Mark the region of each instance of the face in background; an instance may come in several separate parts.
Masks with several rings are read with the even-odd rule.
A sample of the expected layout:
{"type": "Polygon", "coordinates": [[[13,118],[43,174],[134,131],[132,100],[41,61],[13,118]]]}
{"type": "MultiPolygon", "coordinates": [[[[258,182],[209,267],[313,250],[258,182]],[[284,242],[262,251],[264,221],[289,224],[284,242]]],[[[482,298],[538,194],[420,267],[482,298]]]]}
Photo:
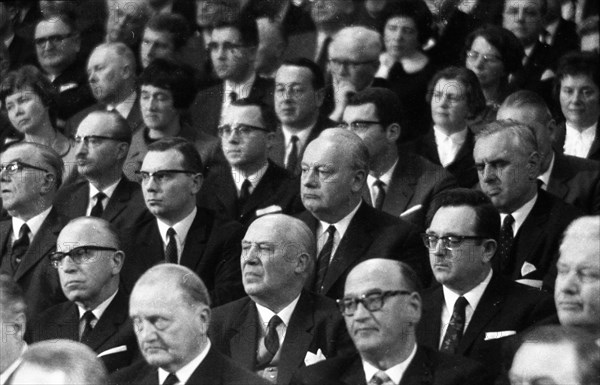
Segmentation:
{"type": "Polygon", "coordinates": [[[216,73],[219,78],[223,80],[230,80],[234,82],[240,82],[244,80],[253,68],[256,51],[256,47],[244,47],[240,33],[237,29],[229,27],[217,28],[212,31],[209,47],[212,62],[216,73]]]}
{"type": "Polygon", "coordinates": [[[147,127],[151,130],[164,131],[170,127],[179,117],[180,113],[174,106],[174,101],[172,92],[166,89],[146,84],[141,86],[141,90],[140,105],[144,122],[147,127]]]}
{"type": "Polygon", "coordinates": [[[36,40],[36,49],[38,61],[41,67],[46,71],[52,74],[59,74],[75,61],[80,48],[80,40],[78,35],[74,34],[69,27],[62,20],[55,18],[39,22],[35,30],[35,39],[43,39],[38,43],[36,40]],[[53,37],[62,39],[55,43],[50,41],[46,42],[41,41],[53,37]]]}
{"type": "Polygon", "coordinates": [[[577,75],[573,76],[567,75],[560,82],[559,99],[562,111],[566,119],[569,123],[582,130],[591,126],[598,121],[600,114],[600,91],[598,87],[588,75],[577,75]]]}
{"type": "MultiPolygon", "coordinates": [[[[221,136],[221,141],[223,152],[229,164],[244,171],[257,169],[266,163],[268,149],[271,147],[274,134],[266,131],[256,129],[253,129],[246,135],[234,133],[228,136],[221,136]]],[[[259,106],[237,106],[233,105],[228,107],[224,119],[223,124],[235,127],[239,125],[246,125],[264,128],[265,126],[259,106]]]]}
{"type": "Polygon", "coordinates": [[[140,41],[143,31],[144,26],[148,19],[150,12],[146,0],[112,0],[113,6],[109,9],[107,21],[107,42],[122,42],[130,47],[134,47],[140,41]]]}
{"type": "Polygon", "coordinates": [[[466,67],[474,72],[483,88],[494,86],[497,87],[506,75],[502,61],[502,58],[499,50],[482,37],[479,36],[474,39],[470,49],[471,52],[476,54],[476,57],[471,58],[467,56],[465,64],[466,67]],[[483,59],[485,55],[488,59],[483,59]]]}
{"type": "Polygon", "coordinates": [[[199,354],[206,341],[206,335],[210,319],[210,308],[203,304],[193,304],[175,282],[157,281],[135,287],[130,297],[130,316],[133,320],[134,328],[142,354],[148,363],[153,366],[162,368],[170,372],[174,372],[188,363],[199,354]]]}
{"type": "Polygon", "coordinates": [[[509,375],[510,379],[512,385],[531,384],[543,384],[554,385],[571,384],[575,385],[580,384],[578,371],[577,356],[575,350],[571,344],[550,344],[532,343],[524,343],[518,350],[515,355],[509,375]]]}
{"type": "Polygon", "coordinates": [[[502,213],[511,213],[533,198],[537,187],[535,181],[539,171],[539,157],[538,153],[526,154],[520,150],[516,139],[511,138],[509,134],[500,132],[481,138],[476,141],[474,149],[474,158],[482,191],[489,197],[496,208],[502,213]]]}
{"type": "Polygon", "coordinates": [[[257,23],[259,35],[259,44],[256,53],[256,59],[255,68],[258,73],[270,75],[271,74],[278,69],[281,64],[286,46],[285,39],[283,35],[283,26],[278,21],[272,21],[267,17],[261,17],[257,19],[257,23]]]}
{"type": "Polygon", "coordinates": [[[351,83],[357,91],[361,91],[371,84],[379,67],[379,52],[366,52],[355,40],[339,39],[339,41],[333,41],[329,48],[329,68],[331,72],[334,84],[345,83],[351,83]]]}
{"type": "Polygon", "coordinates": [[[317,0],[310,2],[311,17],[316,25],[325,24],[329,22],[333,22],[337,19],[342,17],[352,11],[353,5],[351,0],[317,0]]]}
{"type": "Polygon", "coordinates": [[[117,100],[122,97],[121,93],[125,80],[133,75],[132,70],[126,63],[125,60],[118,55],[111,49],[103,48],[99,48],[93,51],[88,61],[87,69],[89,85],[95,98],[99,101],[108,103],[113,100],[117,100]]]}
{"type": "Polygon", "coordinates": [[[175,50],[175,46],[172,34],[165,31],[157,31],[149,28],[145,28],[140,49],[140,56],[143,69],[148,66],[153,59],[160,58],[172,58],[176,55],[175,50]]]}
{"type": "Polygon", "coordinates": [[[512,32],[520,40],[525,48],[535,43],[544,26],[544,19],[542,13],[542,0],[507,0],[504,5],[503,20],[503,27],[512,32]]]}
{"type": "Polygon", "coordinates": [[[469,114],[469,110],[466,93],[466,88],[463,83],[455,79],[447,79],[441,78],[436,84],[433,91],[430,102],[432,117],[435,125],[445,130],[450,134],[455,133],[467,128],[467,121],[469,114]]]}
{"type": "Polygon", "coordinates": [[[41,127],[50,122],[48,107],[44,104],[40,96],[27,85],[12,95],[8,95],[5,99],[5,104],[9,119],[16,130],[24,134],[35,134],[41,127]]]}
{"type": "Polygon", "coordinates": [[[577,326],[600,331],[600,253],[596,240],[585,237],[568,236],[563,241],[560,248],[560,257],[557,263],[557,275],[554,296],[558,315],[561,325],[577,326]]]}
{"type": "Polygon", "coordinates": [[[400,16],[401,17],[392,17],[386,22],[383,33],[383,36],[386,52],[396,59],[411,55],[419,49],[420,45],[417,26],[412,18],[400,16]]]}
{"type": "Polygon", "coordinates": [[[312,73],[308,68],[295,66],[284,65],[280,67],[276,74],[275,81],[275,93],[274,97],[276,114],[282,123],[290,127],[299,128],[305,128],[317,118],[320,108],[323,102],[323,94],[322,90],[315,90],[312,83],[312,73]]]}
{"type": "MultiPolygon", "coordinates": [[[[202,178],[201,174],[174,173],[172,174],[167,174],[159,181],[154,176],[142,182],[142,189],[146,204],[150,212],[157,217],[169,224],[178,222],[190,214],[196,204],[196,195],[200,189],[202,182],[202,178]]],[[[141,171],[152,173],[163,170],[185,170],[183,163],[183,155],[175,149],[164,151],[149,151],[145,157],[141,167],[141,171]]]]}
{"type": "Polygon", "coordinates": [[[212,26],[216,21],[231,22],[237,18],[241,10],[241,4],[240,0],[196,0],[196,22],[199,27],[205,28],[212,26]]]}
{"type": "Polygon", "coordinates": [[[366,129],[352,129],[352,123],[363,122],[375,122],[379,121],[376,106],[372,103],[360,105],[350,105],[345,108],[343,115],[343,121],[350,126],[348,129],[352,131],[360,137],[368,148],[371,161],[387,153],[387,149],[390,142],[394,143],[400,131],[391,127],[386,128],[379,124],[366,124],[366,129]]]}

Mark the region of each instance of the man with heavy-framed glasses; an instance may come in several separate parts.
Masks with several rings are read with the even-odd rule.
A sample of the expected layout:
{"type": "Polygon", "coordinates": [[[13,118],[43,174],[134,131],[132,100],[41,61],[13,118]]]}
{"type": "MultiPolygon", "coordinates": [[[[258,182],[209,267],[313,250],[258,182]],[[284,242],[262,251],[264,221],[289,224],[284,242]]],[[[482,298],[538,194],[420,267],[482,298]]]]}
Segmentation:
{"type": "Polygon", "coordinates": [[[11,218],[0,222],[0,247],[1,259],[0,272],[10,275],[22,289],[28,306],[26,314],[28,319],[49,307],[65,300],[60,286],[57,272],[48,263],[48,255],[55,250],[57,235],[69,220],[52,206],[52,202],[62,181],[63,171],[63,162],[59,155],[50,147],[30,142],[21,142],[10,146],[0,155],[0,186],[3,205],[11,218]]]}
{"type": "Polygon", "coordinates": [[[518,333],[555,314],[555,308],[550,295],[537,289],[517,283],[492,270],[491,261],[496,252],[500,226],[499,213],[485,194],[479,191],[460,188],[441,193],[433,202],[429,227],[423,235],[424,244],[429,250],[429,258],[435,280],[442,285],[423,291],[423,314],[417,335],[419,343],[444,352],[466,356],[484,364],[497,376],[504,368],[501,353],[504,338],[518,333]]]}
{"type": "Polygon", "coordinates": [[[418,292],[421,286],[418,277],[412,268],[402,262],[386,259],[375,258],[359,263],[348,275],[345,285],[344,296],[337,301],[339,308],[345,319],[347,328],[359,354],[329,359],[303,369],[296,373],[291,383],[295,385],[340,384],[390,385],[395,384],[469,385],[493,383],[489,375],[481,364],[465,358],[437,352],[433,349],[419,345],[414,331],[421,318],[422,304],[421,297],[418,292]]]}
{"type": "Polygon", "coordinates": [[[241,225],[233,221],[226,222],[218,219],[214,212],[197,205],[196,196],[202,185],[203,179],[203,166],[200,156],[192,143],[182,138],[173,137],[161,139],[150,144],[139,173],[146,206],[155,218],[132,230],[127,245],[132,247],[125,262],[123,273],[123,280],[127,287],[132,287],[141,274],[157,263],[176,263],[192,269],[206,283],[212,302],[216,306],[244,296],[239,263],[240,242],[243,235],[241,225]]]}
{"type": "Polygon", "coordinates": [[[120,274],[125,258],[120,239],[112,225],[104,219],[93,217],[80,217],[69,222],[59,234],[56,244],[56,251],[51,253],[47,261],[58,271],[61,287],[68,301],[54,306],[37,315],[28,325],[26,339],[29,343],[52,339],[67,339],[81,342],[88,346],[98,354],[109,372],[128,366],[140,355],[132,324],[128,316],[128,296],[123,289],[119,289],[120,274]]]}

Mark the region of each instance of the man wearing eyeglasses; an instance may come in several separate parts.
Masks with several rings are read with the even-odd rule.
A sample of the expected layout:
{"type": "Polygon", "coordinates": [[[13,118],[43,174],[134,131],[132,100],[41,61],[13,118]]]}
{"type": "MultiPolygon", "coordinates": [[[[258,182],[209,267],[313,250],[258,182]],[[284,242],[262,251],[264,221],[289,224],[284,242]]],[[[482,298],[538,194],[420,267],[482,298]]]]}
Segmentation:
{"type": "Polygon", "coordinates": [[[227,220],[235,220],[246,226],[257,217],[274,212],[294,214],[304,210],[299,197],[299,182],[297,178],[268,159],[268,153],[272,144],[277,124],[277,118],[272,108],[267,104],[249,99],[240,99],[233,102],[227,109],[223,125],[219,127],[222,149],[229,166],[213,170],[204,184],[198,199],[199,204],[212,210],[220,217],[227,220]]]}
{"type": "Polygon", "coordinates": [[[109,373],[130,365],[139,352],[131,321],[128,317],[128,297],[123,290],[119,289],[120,273],[125,257],[119,237],[110,223],[103,219],[92,217],[80,217],[69,222],[58,236],[55,252],[50,255],[49,262],[58,272],[62,289],[68,301],[52,307],[37,315],[28,326],[26,340],[30,343],[51,339],[67,339],[81,342],[94,350],[103,361],[109,373]]]}
{"type": "Polygon", "coordinates": [[[433,217],[423,239],[429,251],[429,259],[435,279],[441,285],[423,292],[423,314],[417,335],[419,343],[447,353],[462,355],[483,363],[493,374],[498,375],[503,368],[502,345],[506,338],[522,331],[556,313],[551,295],[542,291],[511,281],[492,269],[492,259],[496,253],[500,227],[499,214],[489,199],[480,191],[460,188],[441,193],[434,201],[432,209],[433,217]]]}
{"type": "Polygon", "coordinates": [[[234,221],[225,222],[218,219],[215,213],[197,205],[196,196],[202,185],[203,179],[203,167],[201,159],[193,144],[185,139],[174,137],[158,140],[149,146],[140,171],[141,185],[146,205],[155,218],[132,231],[130,237],[132,247],[125,262],[122,280],[127,283],[134,283],[140,275],[154,265],[163,262],[183,265],[193,270],[205,283],[209,291],[212,301],[217,306],[244,296],[239,261],[242,226],[234,221]]]}
{"type": "Polygon", "coordinates": [[[415,335],[415,330],[421,318],[422,301],[418,292],[421,287],[417,274],[407,265],[401,262],[385,259],[375,258],[358,264],[350,273],[347,278],[343,297],[337,300],[339,308],[345,319],[347,328],[359,354],[330,359],[298,371],[294,376],[291,383],[295,385],[340,384],[388,385],[397,384],[433,384],[437,385],[466,384],[489,384],[493,382],[483,366],[469,359],[439,353],[432,349],[419,345],[415,335]]]}
{"type": "Polygon", "coordinates": [[[258,29],[255,19],[249,14],[243,12],[236,21],[223,21],[218,23],[213,27],[208,48],[214,70],[221,82],[216,85],[199,92],[190,110],[193,124],[198,129],[208,134],[216,136],[219,127],[224,121],[227,108],[234,101],[238,99],[249,98],[261,101],[272,106],[274,83],[272,79],[264,79],[257,75],[255,71],[256,52],[259,41],[258,29]]]}
{"type": "Polygon", "coordinates": [[[82,216],[91,216],[103,218],[110,222],[122,236],[124,231],[150,219],[151,215],[146,208],[140,185],[126,178],[122,171],[126,160],[131,140],[131,131],[125,119],[115,112],[99,111],[93,111],[79,125],[75,138],[77,171],[83,178],[72,184],[60,190],[54,202],[56,209],[70,218],[76,218],[82,216]]]}
{"type": "Polygon", "coordinates": [[[52,202],[62,181],[63,163],[59,155],[50,148],[36,143],[22,142],[8,147],[0,156],[0,186],[3,205],[11,218],[0,222],[0,253],[1,257],[0,272],[11,276],[23,290],[28,308],[26,314],[28,319],[51,306],[64,301],[65,298],[61,290],[57,273],[48,263],[48,256],[55,248],[57,235],[69,220],[52,207],[52,202]]]}

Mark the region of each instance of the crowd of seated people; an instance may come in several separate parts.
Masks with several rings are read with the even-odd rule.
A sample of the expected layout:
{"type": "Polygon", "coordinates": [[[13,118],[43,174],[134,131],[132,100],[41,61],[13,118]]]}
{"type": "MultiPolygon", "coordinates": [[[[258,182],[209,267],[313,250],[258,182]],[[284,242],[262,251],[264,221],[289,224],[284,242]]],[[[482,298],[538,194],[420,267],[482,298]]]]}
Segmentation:
{"type": "Polygon", "coordinates": [[[596,0],[8,0],[0,2],[0,346],[0,385],[19,384],[295,384],[432,385],[553,383],[600,384],[600,56],[596,0]]]}

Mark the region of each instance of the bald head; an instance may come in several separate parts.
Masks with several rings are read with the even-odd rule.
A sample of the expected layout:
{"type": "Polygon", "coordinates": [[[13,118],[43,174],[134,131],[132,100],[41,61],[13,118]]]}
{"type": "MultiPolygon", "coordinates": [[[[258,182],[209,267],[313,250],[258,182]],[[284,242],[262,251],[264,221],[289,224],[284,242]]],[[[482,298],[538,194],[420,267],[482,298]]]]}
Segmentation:
{"type": "Polygon", "coordinates": [[[381,35],[375,30],[361,26],[354,26],[341,29],[334,37],[329,47],[330,57],[333,52],[334,55],[342,51],[346,51],[352,54],[359,55],[366,60],[377,60],[383,49],[381,35]]]}
{"type": "Polygon", "coordinates": [[[190,304],[202,304],[210,307],[210,299],[207,288],[199,277],[190,269],[184,266],[175,264],[162,264],[153,267],[145,272],[137,281],[132,292],[132,298],[135,291],[138,295],[149,287],[156,287],[158,282],[160,287],[165,288],[170,291],[174,291],[181,295],[190,304]]]}

